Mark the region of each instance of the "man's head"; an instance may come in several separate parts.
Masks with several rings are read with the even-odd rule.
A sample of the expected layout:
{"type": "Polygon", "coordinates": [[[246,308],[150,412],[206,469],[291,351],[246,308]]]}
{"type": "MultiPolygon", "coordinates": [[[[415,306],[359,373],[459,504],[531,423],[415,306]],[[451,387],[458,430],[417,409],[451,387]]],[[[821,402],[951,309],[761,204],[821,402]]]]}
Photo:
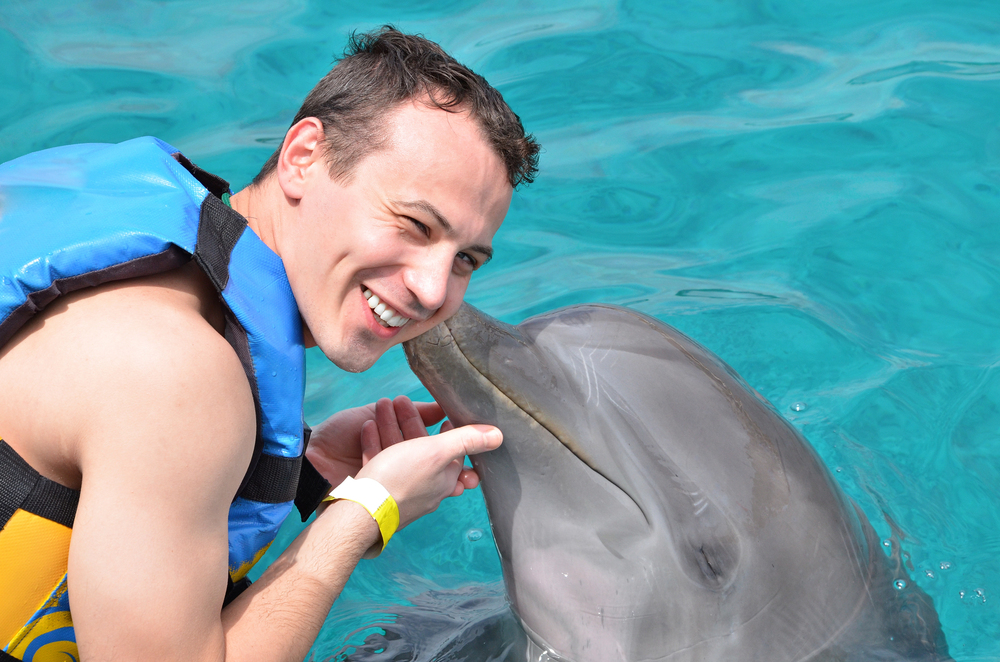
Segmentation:
{"type": "MultiPolygon", "coordinates": [[[[355,164],[370,153],[384,147],[388,139],[385,123],[386,115],[405,101],[420,99],[448,112],[468,111],[481,128],[489,143],[504,162],[511,187],[532,183],[536,172],[539,147],[532,136],[526,134],[520,121],[496,90],[483,78],[455,60],[436,44],[420,36],[403,34],[389,25],[379,30],[363,34],[352,34],[343,59],[309,92],[291,125],[309,117],[315,117],[323,123],[331,176],[336,179],[350,178],[355,164]]],[[[274,171],[280,154],[280,148],[265,163],[253,183],[258,185],[274,171]]]]}
{"type": "Polygon", "coordinates": [[[492,87],[429,41],[385,28],[376,33],[353,38],[348,53],[308,96],[280,148],[253,183],[258,209],[246,211],[252,225],[282,258],[307,331],[330,359],[347,371],[366,370],[388,348],[426,331],[458,310],[473,271],[492,257],[492,238],[506,214],[514,186],[531,181],[536,170],[538,146],[492,87]]]}

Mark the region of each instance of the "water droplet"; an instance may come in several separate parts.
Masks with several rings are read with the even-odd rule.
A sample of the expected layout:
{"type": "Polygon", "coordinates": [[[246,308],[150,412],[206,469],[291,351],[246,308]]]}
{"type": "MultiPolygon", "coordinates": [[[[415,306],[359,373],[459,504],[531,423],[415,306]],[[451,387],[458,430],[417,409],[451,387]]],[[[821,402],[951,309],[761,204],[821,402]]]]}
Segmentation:
{"type": "Polygon", "coordinates": [[[951,563],[947,561],[942,561],[939,566],[941,570],[949,570],[951,567],[951,563]]]}
{"type": "Polygon", "coordinates": [[[482,530],[477,528],[467,530],[466,536],[469,541],[474,542],[478,541],[482,539],[484,534],[482,530]]]}
{"type": "Polygon", "coordinates": [[[277,372],[276,371],[272,371],[272,377],[276,377],[277,376],[277,372]]]}
{"type": "Polygon", "coordinates": [[[964,601],[965,596],[965,592],[964,590],[960,590],[959,595],[960,599],[963,599],[964,601]]]}
{"type": "Polygon", "coordinates": [[[805,411],[808,407],[807,403],[801,402],[794,402],[790,407],[791,410],[797,412],[805,411]]]}
{"type": "Polygon", "coordinates": [[[886,539],[882,541],[882,545],[887,548],[891,548],[892,543],[890,539],[886,539]]]}
{"type": "Polygon", "coordinates": [[[898,579],[894,581],[894,586],[897,590],[901,590],[905,588],[906,586],[906,581],[902,579],[898,579]]]}
{"type": "Polygon", "coordinates": [[[836,467],[835,470],[837,473],[841,473],[843,471],[842,467],[836,467]]]}

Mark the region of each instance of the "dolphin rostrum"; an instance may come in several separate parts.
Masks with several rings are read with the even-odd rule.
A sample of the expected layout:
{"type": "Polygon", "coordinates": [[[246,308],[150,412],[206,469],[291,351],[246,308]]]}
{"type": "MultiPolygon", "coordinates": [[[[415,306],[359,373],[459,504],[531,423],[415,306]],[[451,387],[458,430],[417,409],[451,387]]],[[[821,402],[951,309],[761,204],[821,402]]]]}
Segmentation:
{"type": "Polygon", "coordinates": [[[629,309],[602,305],[577,306],[537,316],[515,326],[506,325],[465,304],[454,317],[404,346],[411,367],[456,425],[488,422],[502,429],[506,441],[498,450],[471,458],[481,478],[510,604],[527,635],[525,659],[580,662],[653,661],[800,662],[934,661],[951,659],[931,599],[911,581],[898,559],[887,556],[866,517],[842,492],[807,441],[725,363],[675,329],[629,309]]]}

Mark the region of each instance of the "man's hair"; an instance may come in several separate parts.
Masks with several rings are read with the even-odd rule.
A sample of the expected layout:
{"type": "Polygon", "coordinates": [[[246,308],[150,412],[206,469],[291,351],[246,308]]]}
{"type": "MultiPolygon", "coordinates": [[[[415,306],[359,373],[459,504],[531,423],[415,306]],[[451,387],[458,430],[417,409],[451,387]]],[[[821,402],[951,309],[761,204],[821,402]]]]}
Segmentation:
{"type": "MultiPolygon", "coordinates": [[[[291,125],[307,117],[315,117],[322,121],[331,177],[341,180],[350,176],[355,165],[370,153],[385,146],[388,140],[384,119],[386,114],[404,102],[415,98],[448,112],[469,111],[483,131],[489,143],[503,160],[511,187],[532,182],[537,171],[539,145],[531,135],[526,135],[519,118],[508,106],[499,93],[484,78],[458,62],[435,43],[420,36],[403,34],[389,24],[371,33],[352,33],[344,55],[307,96],[291,125]]],[[[259,185],[276,169],[280,148],[268,160],[252,182],[259,185]]]]}

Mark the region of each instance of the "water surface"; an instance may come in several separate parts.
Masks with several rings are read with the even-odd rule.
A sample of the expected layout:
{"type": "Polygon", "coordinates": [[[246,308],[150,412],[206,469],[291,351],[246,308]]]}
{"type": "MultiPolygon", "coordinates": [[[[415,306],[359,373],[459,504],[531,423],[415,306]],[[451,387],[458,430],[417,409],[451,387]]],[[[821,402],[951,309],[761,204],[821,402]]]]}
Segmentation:
{"type": "MultiPolygon", "coordinates": [[[[597,301],[628,305],[677,326],[725,359],[803,431],[883,537],[898,535],[913,565],[913,577],[934,599],[956,660],[1000,660],[1000,160],[1000,13],[995,2],[726,0],[694,2],[357,2],[168,0],[44,2],[29,0],[0,7],[0,160],[54,145],[87,141],[112,142],[152,133],[179,147],[201,165],[243,186],[278,143],[299,102],[343,47],[347,32],[389,22],[435,39],[497,86],[544,146],[538,182],[519,192],[496,242],[497,258],[475,278],[467,299],[508,323],[560,306],[597,301]]],[[[479,492],[447,501],[439,511],[399,533],[380,560],[361,562],[310,655],[318,661],[340,657],[417,596],[442,588],[496,594],[500,571],[479,492]]],[[[426,397],[397,350],[364,375],[345,375],[310,353],[306,418],[315,424],[332,411],[397,393],[426,397]]],[[[277,548],[301,527],[288,522],[277,548]]]]}

